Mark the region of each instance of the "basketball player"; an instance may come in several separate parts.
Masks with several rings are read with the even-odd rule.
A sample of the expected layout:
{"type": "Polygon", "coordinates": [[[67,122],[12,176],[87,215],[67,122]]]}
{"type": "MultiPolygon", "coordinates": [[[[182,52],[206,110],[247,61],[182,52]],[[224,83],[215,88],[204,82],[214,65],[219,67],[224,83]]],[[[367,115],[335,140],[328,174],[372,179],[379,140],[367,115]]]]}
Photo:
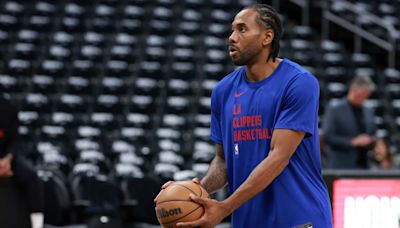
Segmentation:
{"type": "Polygon", "coordinates": [[[282,28],[278,13],[268,5],[256,4],[245,8],[236,15],[232,24],[232,33],[229,38],[229,54],[235,65],[242,66],[222,79],[213,91],[211,102],[211,138],[216,144],[216,155],[212,162],[206,175],[199,183],[211,194],[228,184],[231,195],[226,199],[219,201],[192,196],[192,200],[204,206],[206,211],[201,218],[192,222],[178,223],[178,227],[215,227],[225,217],[232,213],[232,227],[237,228],[253,227],[258,228],[266,228],[277,227],[281,228],[306,227],[328,228],[332,227],[331,209],[328,192],[322,178],[321,171],[317,120],[318,116],[319,84],[315,77],[299,65],[287,59],[278,58],[282,28]]]}

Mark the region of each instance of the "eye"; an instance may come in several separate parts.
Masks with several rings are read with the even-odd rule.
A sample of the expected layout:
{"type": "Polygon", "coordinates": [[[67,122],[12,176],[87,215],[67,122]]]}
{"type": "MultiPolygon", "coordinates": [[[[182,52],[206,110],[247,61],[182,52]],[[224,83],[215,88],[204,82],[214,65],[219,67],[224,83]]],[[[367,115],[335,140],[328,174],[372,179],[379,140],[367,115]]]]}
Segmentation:
{"type": "Polygon", "coordinates": [[[246,28],[243,26],[239,28],[239,31],[243,33],[244,32],[246,31],[246,28]]]}

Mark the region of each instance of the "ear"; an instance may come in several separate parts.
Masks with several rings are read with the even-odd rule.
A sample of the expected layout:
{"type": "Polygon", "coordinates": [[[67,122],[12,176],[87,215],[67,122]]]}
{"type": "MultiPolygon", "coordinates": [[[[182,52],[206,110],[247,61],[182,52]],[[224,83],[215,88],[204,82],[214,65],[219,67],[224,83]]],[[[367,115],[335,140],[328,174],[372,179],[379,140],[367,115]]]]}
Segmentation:
{"type": "Polygon", "coordinates": [[[271,44],[272,41],[274,37],[274,33],[272,29],[266,29],[264,32],[263,41],[262,39],[262,44],[263,46],[267,46],[267,45],[271,44]]]}

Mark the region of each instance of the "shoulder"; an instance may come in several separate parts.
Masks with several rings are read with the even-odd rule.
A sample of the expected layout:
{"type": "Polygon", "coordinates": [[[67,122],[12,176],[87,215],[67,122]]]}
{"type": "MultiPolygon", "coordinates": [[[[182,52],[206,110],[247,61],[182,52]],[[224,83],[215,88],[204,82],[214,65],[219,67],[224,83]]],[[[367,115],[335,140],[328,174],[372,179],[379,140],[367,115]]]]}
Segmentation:
{"type": "Polygon", "coordinates": [[[345,107],[348,106],[347,100],[344,98],[340,99],[333,99],[329,101],[328,106],[331,109],[340,109],[345,107]]]}
{"type": "Polygon", "coordinates": [[[297,63],[286,58],[282,60],[286,71],[292,72],[292,74],[308,74],[313,75],[310,72],[303,67],[297,63]]]}
{"type": "Polygon", "coordinates": [[[368,104],[367,102],[369,101],[366,101],[363,106],[363,108],[365,111],[373,114],[375,111],[374,106],[373,108],[373,104],[368,104]]]}
{"type": "Polygon", "coordinates": [[[314,89],[319,90],[319,83],[316,77],[311,73],[303,67],[296,63],[288,59],[284,59],[283,61],[285,73],[289,80],[289,85],[294,85],[302,87],[306,89],[314,89]]]}

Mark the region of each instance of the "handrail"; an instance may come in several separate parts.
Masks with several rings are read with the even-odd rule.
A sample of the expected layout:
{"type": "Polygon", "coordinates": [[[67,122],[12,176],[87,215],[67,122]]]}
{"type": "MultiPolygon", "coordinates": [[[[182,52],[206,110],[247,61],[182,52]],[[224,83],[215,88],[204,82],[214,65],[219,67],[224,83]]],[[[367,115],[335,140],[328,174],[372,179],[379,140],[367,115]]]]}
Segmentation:
{"type": "Polygon", "coordinates": [[[331,21],[341,25],[343,27],[357,34],[374,43],[384,49],[388,50],[388,51],[393,48],[393,45],[389,42],[373,34],[358,26],[347,21],[341,17],[337,16],[330,12],[327,12],[324,16],[331,21]]]}
{"type": "MultiPolygon", "coordinates": [[[[323,18],[337,24],[359,36],[371,42],[384,49],[389,52],[388,63],[388,67],[394,68],[396,64],[395,60],[396,44],[396,37],[400,32],[391,24],[386,23],[384,20],[373,14],[357,7],[353,4],[347,1],[341,0],[336,0],[335,3],[340,2],[341,6],[347,10],[351,11],[357,15],[361,14],[369,19],[373,23],[384,28],[388,33],[388,40],[385,40],[366,30],[362,28],[356,24],[341,17],[330,11],[331,10],[326,3],[323,12],[323,18]]],[[[329,29],[324,27],[328,25],[323,25],[323,29],[329,29]]],[[[325,32],[325,36],[327,36],[329,32],[325,32]]],[[[359,39],[358,42],[362,42],[359,39]]],[[[360,46],[362,45],[356,44],[354,44],[360,46]]]]}
{"type": "Polygon", "coordinates": [[[390,24],[386,23],[386,21],[379,17],[367,11],[361,9],[357,7],[353,4],[347,1],[341,0],[341,4],[347,8],[347,9],[352,11],[356,13],[362,13],[364,17],[365,16],[370,17],[371,21],[372,22],[387,29],[388,33],[392,35],[396,29],[392,24],[390,24]]]}

